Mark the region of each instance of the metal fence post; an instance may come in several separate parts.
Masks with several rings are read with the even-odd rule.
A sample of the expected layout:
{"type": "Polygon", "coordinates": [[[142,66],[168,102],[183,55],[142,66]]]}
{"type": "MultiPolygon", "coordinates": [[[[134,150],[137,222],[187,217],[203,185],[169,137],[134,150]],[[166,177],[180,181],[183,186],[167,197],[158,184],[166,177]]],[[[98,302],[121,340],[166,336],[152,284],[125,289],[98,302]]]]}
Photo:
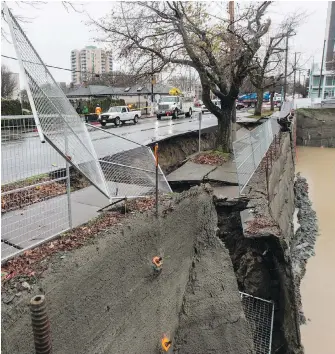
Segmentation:
{"type": "Polygon", "coordinates": [[[199,115],[199,143],[198,150],[200,154],[201,151],[201,125],[202,117],[202,113],[200,110],[199,115]]]}
{"type": "MultiPolygon", "coordinates": [[[[67,159],[66,162],[66,188],[67,196],[68,212],[68,216],[69,226],[71,229],[73,225],[72,221],[72,217],[71,198],[71,191],[70,172],[70,164],[67,159]]],[[[65,126],[65,152],[67,156],[69,156],[68,145],[68,139],[67,126],[65,126]]]]}
{"type": "Polygon", "coordinates": [[[256,165],[254,150],[254,147],[253,146],[251,134],[249,134],[250,145],[252,150],[252,154],[254,166],[254,170],[255,170],[257,166],[256,165]]]}

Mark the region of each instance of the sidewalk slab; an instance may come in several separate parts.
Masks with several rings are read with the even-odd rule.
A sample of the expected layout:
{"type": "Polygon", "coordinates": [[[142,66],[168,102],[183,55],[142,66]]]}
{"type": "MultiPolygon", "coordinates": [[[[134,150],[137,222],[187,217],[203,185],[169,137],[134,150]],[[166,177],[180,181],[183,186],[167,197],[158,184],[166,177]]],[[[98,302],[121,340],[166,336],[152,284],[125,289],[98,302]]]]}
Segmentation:
{"type": "Polygon", "coordinates": [[[166,177],[169,182],[182,181],[202,181],[207,174],[216,168],[216,166],[207,165],[201,164],[197,164],[190,161],[189,161],[166,177]]]}
{"type": "Polygon", "coordinates": [[[237,176],[236,167],[234,166],[235,171],[232,170],[232,166],[228,163],[227,169],[225,165],[225,164],[222,166],[218,166],[216,169],[209,173],[207,177],[209,180],[222,182],[231,184],[236,185],[238,185],[238,180],[237,176]]]}

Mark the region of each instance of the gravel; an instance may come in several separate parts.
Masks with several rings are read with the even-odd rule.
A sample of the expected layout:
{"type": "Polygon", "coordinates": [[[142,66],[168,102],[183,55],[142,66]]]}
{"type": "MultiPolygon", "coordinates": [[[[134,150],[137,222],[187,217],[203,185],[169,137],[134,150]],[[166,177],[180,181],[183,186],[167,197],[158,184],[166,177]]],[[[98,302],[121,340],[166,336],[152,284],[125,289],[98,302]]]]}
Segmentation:
{"type": "Polygon", "coordinates": [[[303,312],[302,307],[300,291],[300,283],[306,272],[306,268],[307,262],[310,257],[315,255],[314,248],[317,236],[318,236],[318,226],[316,212],[312,209],[312,204],[309,198],[307,180],[298,173],[297,176],[294,187],[295,193],[295,205],[299,210],[297,215],[300,226],[295,233],[291,246],[292,265],[293,269],[296,293],[296,299],[300,314],[300,323],[303,324],[307,322],[303,312]]]}

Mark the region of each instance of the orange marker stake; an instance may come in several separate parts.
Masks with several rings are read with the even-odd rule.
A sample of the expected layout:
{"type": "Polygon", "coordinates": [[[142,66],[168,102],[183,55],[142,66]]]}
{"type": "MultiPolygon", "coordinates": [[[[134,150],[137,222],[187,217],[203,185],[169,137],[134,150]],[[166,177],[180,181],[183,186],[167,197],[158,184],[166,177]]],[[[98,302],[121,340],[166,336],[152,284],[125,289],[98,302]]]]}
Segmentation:
{"type": "Polygon", "coordinates": [[[171,339],[170,341],[165,335],[162,339],[161,343],[163,351],[167,352],[171,346],[172,342],[171,339]]]}

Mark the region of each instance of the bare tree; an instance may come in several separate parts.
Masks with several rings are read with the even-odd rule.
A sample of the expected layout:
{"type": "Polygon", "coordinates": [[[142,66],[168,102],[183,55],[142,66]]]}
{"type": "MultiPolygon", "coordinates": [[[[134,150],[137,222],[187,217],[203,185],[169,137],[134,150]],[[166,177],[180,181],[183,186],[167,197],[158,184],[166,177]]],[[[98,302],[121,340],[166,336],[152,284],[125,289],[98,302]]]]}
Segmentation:
{"type": "Polygon", "coordinates": [[[217,148],[228,152],[231,148],[230,131],[236,99],[243,81],[253,65],[253,59],[261,44],[261,39],[268,31],[271,21],[263,19],[267,9],[271,2],[253,3],[242,4],[233,22],[229,20],[225,9],[222,16],[216,11],[211,11],[210,3],[173,1],[155,2],[140,1],[136,2],[120,2],[115,4],[111,13],[98,21],[91,19],[92,23],[104,33],[100,41],[111,42],[117,48],[115,55],[129,63],[136,74],[145,75],[160,72],[170,64],[177,64],[192,67],[198,72],[202,87],[202,98],[209,111],[218,118],[218,129],[217,148]],[[211,102],[210,96],[211,90],[221,101],[220,108],[211,102]],[[234,51],[231,50],[233,40],[234,51]]]}
{"type": "Polygon", "coordinates": [[[3,65],[1,67],[1,97],[4,98],[10,98],[12,97],[15,90],[17,84],[12,72],[11,72],[7,66],[3,65]]]}
{"type": "MultiPolygon", "coordinates": [[[[286,40],[291,37],[296,35],[296,30],[302,18],[302,15],[294,14],[283,21],[279,27],[276,34],[270,37],[268,41],[260,50],[254,58],[254,65],[250,73],[250,79],[253,85],[256,88],[257,98],[254,115],[261,115],[264,91],[270,90],[271,96],[271,105],[273,110],[273,98],[275,87],[284,77],[282,65],[284,60],[285,46],[286,40]]],[[[288,76],[292,74],[289,72],[288,76]]]]}

